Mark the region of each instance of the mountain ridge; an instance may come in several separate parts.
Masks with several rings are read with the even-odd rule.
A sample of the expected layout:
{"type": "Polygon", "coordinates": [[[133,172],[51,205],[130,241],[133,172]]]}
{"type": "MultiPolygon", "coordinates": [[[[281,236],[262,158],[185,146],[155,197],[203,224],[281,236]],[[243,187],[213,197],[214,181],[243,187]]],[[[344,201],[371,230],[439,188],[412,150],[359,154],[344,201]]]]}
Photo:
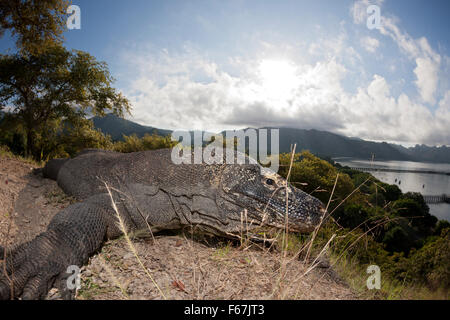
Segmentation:
{"type": "Polygon", "coordinates": [[[103,117],[95,116],[89,119],[93,121],[94,127],[101,130],[105,134],[109,134],[113,140],[122,140],[124,135],[130,135],[135,134],[139,137],[143,137],[146,133],[151,134],[155,133],[159,135],[166,136],[170,134],[173,130],[167,130],[149,126],[144,126],[130,120],[125,119],[119,117],[112,114],[108,114],[103,117]]]}
{"type": "MultiPolygon", "coordinates": [[[[356,137],[348,137],[330,132],[313,129],[276,128],[280,130],[280,153],[290,152],[290,146],[295,143],[297,144],[297,151],[309,150],[313,153],[320,156],[335,157],[346,157],[362,159],[371,159],[373,155],[376,160],[388,160],[411,161],[442,163],[450,163],[450,147],[446,146],[435,146],[417,145],[409,148],[396,144],[384,142],[377,142],[369,141],[356,137]]],[[[140,125],[132,121],[128,120],[110,114],[102,118],[98,117],[93,117],[94,126],[106,134],[110,134],[113,140],[121,140],[123,134],[128,135],[135,134],[140,138],[146,133],[150,134],[155,133],[159,135],[166,136],[173,130],[161,129],[154,127],[140,125]]],[[[262,129],[276,129],[272,127],[263,127],[262,129]]]]}

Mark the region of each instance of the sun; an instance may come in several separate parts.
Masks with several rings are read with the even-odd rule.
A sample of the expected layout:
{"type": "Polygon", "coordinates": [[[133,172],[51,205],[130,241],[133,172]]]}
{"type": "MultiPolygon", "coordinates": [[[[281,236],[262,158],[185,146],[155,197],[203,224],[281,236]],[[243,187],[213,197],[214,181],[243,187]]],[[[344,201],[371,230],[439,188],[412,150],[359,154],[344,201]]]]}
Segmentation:
{"type": "Polygon", "coordinates": [[[261,79],[261,83],[264,89],[268,95],[274,98],[286,98],[292,90],[296,87],[298,80],[296,76],[296,69],[295,65],[291,62],[287,60],[273,60],[265,59],[260,62],[259,67],[259,74],[261,79]]]}

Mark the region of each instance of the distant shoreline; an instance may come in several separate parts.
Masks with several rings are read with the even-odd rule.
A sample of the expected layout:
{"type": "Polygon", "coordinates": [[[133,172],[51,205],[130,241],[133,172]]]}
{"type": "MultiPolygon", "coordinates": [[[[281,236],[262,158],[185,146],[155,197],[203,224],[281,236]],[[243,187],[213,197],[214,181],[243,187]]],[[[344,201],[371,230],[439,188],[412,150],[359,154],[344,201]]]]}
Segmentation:
{"type": "MultiPolygon", "coordinates": [[[[380,162],[406,162],[419,163],[423,163],[435,165],[450,165],[450,163],[441,162],[423,161],[407,160],[387,159],[383,159],[377,158],[379,159],[373,160],[373,164],[380,162]]],[[[341,160],[356,161],[372,161],[372,159],[366,159],[351,157],[332,157],[331,159],[336,162],[343,161],[341,160]]],[[[418,171],[413,171],[416,172],[418,171]]]]}
{"type": "Polygon", "coordinates": [[[450,172],[441,171],[425,170],[416,170],[396,169],[384,168],[376,167],[378,168],[372,167],[374,168],[366,167],[360,167],[354,166],[356,167],[349,167],[352,169],[362,171],[381,171],[388,172],[409,173],[414,173],[433,174],[437,174],[450,176],[450,172]]]}

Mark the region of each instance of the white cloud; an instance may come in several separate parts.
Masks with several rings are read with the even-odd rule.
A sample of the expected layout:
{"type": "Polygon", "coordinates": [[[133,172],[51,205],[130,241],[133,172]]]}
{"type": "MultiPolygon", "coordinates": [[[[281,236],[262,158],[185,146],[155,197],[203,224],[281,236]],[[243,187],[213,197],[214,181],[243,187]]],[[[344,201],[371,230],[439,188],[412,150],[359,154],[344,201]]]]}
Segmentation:
{"type": "Polygon", "coordinates": [[[382,26],[380,30],[381,33],[390,37],[396,42],[399,47],[408,57],[416,63],[416,68],[413,70],[416,77],[415,83],[423,102],[433,104],[436,102],[436,91],[438,87],[439,77],[439,69],[441,61],[441,56],[432,49],[425,37],[414,39],[407,33],[400,30],[396,24],[394,19],[390,18],[382,17],[382,26]]]}
{"type": "Polygon", "coordinates": [[[436,129],[433,136],[433,140],[440,141],[440,144],[446,144],[445,141],[450,141],[450,129],[449,131],[450,125],[450,90],[448,90],[438,104],[438,108],[435,113],[437,131],[436,129]]]}
{"type": "Polygon", "coordinates": [[[344,26],[341,22],[339,32],[336,36],[332,37],[328,36],[320,38],[308,46],[308,53],[310,56],[318,58],[324,60],[337,59],[350,65],[355,66],[362,63],[362,58],[360,54],[355,50],[353,46],[349,44],[349,39],[348,35],[345,30],[344,26]]]}
{"type": "Polygon", "coordinates": [[[427,143],[436,143],[430,139],[430,133],[434,130],[433,125],[435,119],[431,112],[423,105],[414,103],[406,94],[402,94],[396,99],[391,95],[389,86],[385,79],[379,75],[375,75],[372,81],[366,88],[362,87],[358,89],[358,93],[350,98],[349,104],[354,113],[352,124],[345,133],[349,134],[352,133],[357,136],[375,140],[383,140],[416,143],[420,142],[427,143]]]}
{"type": "Polygon", "coordinates": [[[439,63],[435,61],[428,58],[417,58],[416,61],[417,66],[414,70],[417,79],[415,83],[423,100],[428,103],[435,104],[435,93],[437,88],[438,82],[439,63]]]}
{"type": "MultiPolygon", "coordinates": [[[[382,10],[381,15],[381,26],[380,30],[381,34],[388,36],[397,44],[400,49],[410,60],[415,62],[416,66],[414,73],[416,77],[415,84],[422,101],[433,105],[436,101],[436,91],[438,87],[439,77],[439,69],[441,61],[441,56],[432,49],[425,37],[417,39],[412,38],[408,33],[401,30],[398,26],[397,17],[387,16],[382,10]]],[[[381,6],[383,1],[358,0],[354,2],[350,10],[354,23],[361,24],[367,19],[367,14],[366,10],[369,5],[374,4],[381,6]]],[[[370,52],[374,52],[380,43],[375,42],[373,38],[366,37],[362,39],[361,45],[370,52]]]]}
{"type": "Polygon", "coordinates": [[[283,91],[281,95],[271,92],[270,87],[265,86],[257,72],[259,61],[235,57],[233,62],[240,66],[243,71],[238,75],[232,76],[223,68],[197,52],[190,51],[185,54],[172,55],[167,52],[130,53],[126,58],[136,63],[134,68],[135,78],[125,92],[133,104],[134,120],[142,124],[171,129],[203,129],[213,131],[250,126],[273,126],[321,129],[366,139],[396,141],[402,143],[450,144],[450,120],[443,120],[443,116],[450,119],[450,91],[441,101],[435,115],[424,105],[416,102],[405,94],[395,98],[386,79],[380,75],[376,75],[366,84],[359,87],[354,94],[347,92],[342,85],[348,72],[347,68],[334,58],[323,60],[313,64],[291,62],[296,78],[291,90],[283,91]]]}
{"type": "Polygon", "coordinates": [[[365,50],[369,52],[374,53],[379,46],[380,43],[379,42],[376,38],[373,38],[368,36],[366,37],[361,38],[361,45],[365,50]]]}

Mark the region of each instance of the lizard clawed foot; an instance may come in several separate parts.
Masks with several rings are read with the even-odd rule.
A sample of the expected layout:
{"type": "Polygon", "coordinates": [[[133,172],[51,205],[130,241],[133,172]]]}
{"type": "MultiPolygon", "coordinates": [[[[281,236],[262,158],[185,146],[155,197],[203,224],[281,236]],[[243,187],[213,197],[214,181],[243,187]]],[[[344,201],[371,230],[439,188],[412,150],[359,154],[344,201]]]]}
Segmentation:
{"type": "MultiPolygon", "coordinates": [[[[24,300],[37,299],[43,299],[56,281],[61,293],[62,297],[66,299],[73,297],[73,291],[67,288],[67,280],[70,274],[67,275],[66,256],[57,254],[61,249],[51,243],[50,238],[45,233],[40,235],[30,242],[21,245],[10,251],[6,250],[6,260],[0,262],[0,300],[20,298],[24,300]]],[[[4,259],[2,254],[1,259],[4,259]]]]}

